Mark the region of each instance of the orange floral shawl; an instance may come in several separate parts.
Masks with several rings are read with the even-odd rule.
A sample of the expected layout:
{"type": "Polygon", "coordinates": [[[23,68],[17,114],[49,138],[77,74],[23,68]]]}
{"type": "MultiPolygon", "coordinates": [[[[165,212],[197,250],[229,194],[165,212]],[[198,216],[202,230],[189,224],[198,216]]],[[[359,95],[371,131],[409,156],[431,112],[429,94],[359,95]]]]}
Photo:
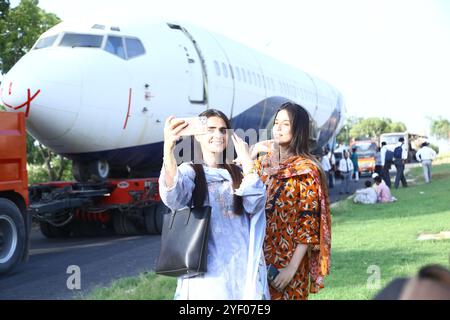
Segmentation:
{"type": "Polygon", "coordinates": [[[316,182],[318,187],[318,196],[320,204],[320,240],[319,244],[312,247],[309,266],[310,280],[311,281],[310,288],[310,293],[317,293],[320,289],[324,287],[324,277],[329,274],[330,270],[331,240],[331,215],[329,203],[329,196],[327,190],[322,185],[319,171],[316,164],[312,160],[298,156],[292,157],[279,164],[278,170],[274,171],[270,164],[270,155],[266,155],[259,158],[256,162],[256,169],[260,174],[263,181],[267,182],[269,177],[273,178],[282,179],[288,178],[293,176],[310,174],[316,182]]]}

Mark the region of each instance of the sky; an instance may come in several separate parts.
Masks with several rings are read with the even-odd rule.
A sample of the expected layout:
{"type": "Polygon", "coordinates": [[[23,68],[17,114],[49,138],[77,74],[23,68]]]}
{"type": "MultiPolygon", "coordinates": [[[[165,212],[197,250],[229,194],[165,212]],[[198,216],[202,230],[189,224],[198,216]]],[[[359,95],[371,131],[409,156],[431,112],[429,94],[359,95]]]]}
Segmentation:
{"type": "MultiPolygon", "coordinates": [[[[446,0],[239,0],[216,1],[212,0],[63,0],[39,0],[39,6],[46,11],[54,13],[63,20],[75,20],[87,17],[158,17],[190,22],[238,41],[329,82],[343,93],[348,115],[363,117],[386,117],[406,124],[409,131],[429,135],[430,118],[442,117],[450,121],[450,1],[446,0]]],[[[18,5],[19,0],[10,0],[12,6],[18,5]]]]}

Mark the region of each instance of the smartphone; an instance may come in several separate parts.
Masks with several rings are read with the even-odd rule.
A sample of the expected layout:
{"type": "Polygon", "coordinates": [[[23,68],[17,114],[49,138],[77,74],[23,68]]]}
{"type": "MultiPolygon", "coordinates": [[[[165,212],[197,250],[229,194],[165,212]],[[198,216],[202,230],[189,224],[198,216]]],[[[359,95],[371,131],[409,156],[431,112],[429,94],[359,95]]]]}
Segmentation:
{"type": "Polygon", "coordinates": [[[267,267],[267,275],[269,282],[271,282],[276,278],[279,273],[279,271],[273,264],[269,264],[267,267]]]}
{"type": "Polygon", "coordinates": [[[187,124],[188,122],[188,126],[182,130],[179,134],[182,136],[188,136],[206,134],[208,129],[207,126],[207,118],[206,116],[203,116],[199,117],[175,118],[178,120],[184,120],[187,124]]]}

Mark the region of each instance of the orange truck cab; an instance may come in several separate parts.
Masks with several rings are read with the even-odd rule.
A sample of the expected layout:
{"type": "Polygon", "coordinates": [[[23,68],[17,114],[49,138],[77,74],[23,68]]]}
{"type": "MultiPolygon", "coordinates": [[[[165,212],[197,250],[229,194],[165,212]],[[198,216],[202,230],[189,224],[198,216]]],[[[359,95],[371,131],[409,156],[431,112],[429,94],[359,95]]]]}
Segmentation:
{"type": "Polygon", "coordinates": [[[28,198],[28,184],[27,167],[26,137],[24,113],[14,113],[0,112],[0,274],[9,272],[21,262],[27,260],[29,248],[29,235],[31,227],[31,217],[27,214],[28,198]]]}
{"type": "Polygon", "coordinates": [[[375,172],[376,158],[375,159],[377,148],[377,144],[370,140],[358,140],[350,143],[350,150],[353,150],[353,148],[356,148],[356,152],[358,157],[358,165],[360,173],[367,173],[371,174],[371,173],[375,172]]]}

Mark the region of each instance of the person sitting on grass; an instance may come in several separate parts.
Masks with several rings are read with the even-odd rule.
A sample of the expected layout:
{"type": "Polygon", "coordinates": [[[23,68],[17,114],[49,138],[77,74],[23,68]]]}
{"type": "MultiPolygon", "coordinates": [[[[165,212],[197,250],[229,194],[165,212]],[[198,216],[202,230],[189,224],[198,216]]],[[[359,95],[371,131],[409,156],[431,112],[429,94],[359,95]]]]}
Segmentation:
{"type": "Polygon", "coordinates": [[[372,182],[370,180],[366,180],[365,183],[365,187],[367,188],[356,190],[355,195],[354,200],[353,198],[354,203],[371,204],[373,204],[377,203],[377,194],[375,190],[372,186],[372,182]]]}
{"type": "Polygon", "coordinates": [[[389,188],[379,175],[379,174],[375,173],[371,176],[374,180],[376,187],[377,198],[377,202],[382,203],[386,203],[393,202],[397,200],[396,198],[392,196],[389,188]]]}

